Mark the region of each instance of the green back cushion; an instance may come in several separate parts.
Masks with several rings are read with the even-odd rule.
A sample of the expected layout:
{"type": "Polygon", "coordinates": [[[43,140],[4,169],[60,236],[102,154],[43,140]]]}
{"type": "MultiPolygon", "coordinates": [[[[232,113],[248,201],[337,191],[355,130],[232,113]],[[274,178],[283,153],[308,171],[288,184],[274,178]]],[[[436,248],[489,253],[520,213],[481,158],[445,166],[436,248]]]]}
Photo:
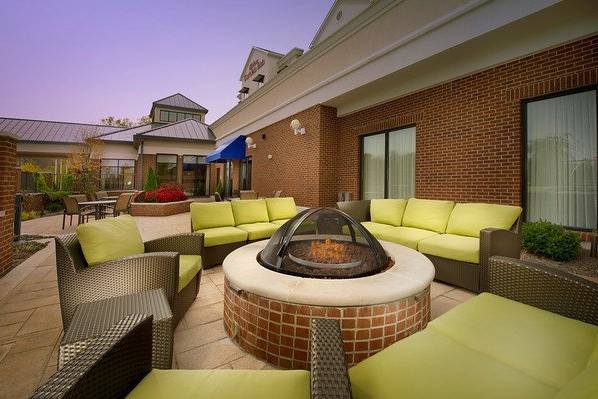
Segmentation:
{"type": "Polygon", "coordinates": [[[386,224],[394,226],[400,226],[407,202],[405,199],[372,199],[370,203],[370,213],[372,222],[386,224]]]}
{"type": "Polygon", "coordinates": [[[236,200],[231,202],[234,218],[235,226],[243,224],[247,224],[261,222],[269,222],[268,210],[264,199],[258,199],[256,200],[236,200]]]}
{"type": "Polygon", "coordinates": [[[522,212],[521,208],[517,206],[477,203],[457,203],[450,216],[447,227],[446,232],[452,234],[476,237],[480,237],[480,230],[491,227],[493,228],[510,229],[522,212]]]}
{"type": "Polygon", "coordinates": [[[566,385],[553,399],[594,399],[598,398],[598,362],[595,362],[584,370],[566,385]]]}
{"type": "Polygon", "coordinates": [[[431,200],[411,198],[408,202],[403,216],[402,225],[408,227],[412,227],[429,230],[441,233],[445,231],[449,217],[454,206],[454,201],[431,200]]]}
{"type": "Polygon", "coordinates": [[[134,218],[130,214],[117,217],[104,219],[84,224],[79,225],[76,230],[77,237],[81,246],[85,259],[90,266],[117,259],[138,254],[144,253],[144,245],[139,231],[134,218]]]}
{"type": "Polygon", "coordinates": [[[285,197],[283,198],[269,198],[265,199],[269,218],[270,221],[285,219],[289,219],[297,215],[297,210],[295,202],[293,197],[285,197]]]}
{"type": "Polygon", "coordinates": [[[235,222],[230,202],[217,202],[203,203],[195,202],[190,205],[191,216],[193,231],[210,228],[234,226],[235,222]]]}

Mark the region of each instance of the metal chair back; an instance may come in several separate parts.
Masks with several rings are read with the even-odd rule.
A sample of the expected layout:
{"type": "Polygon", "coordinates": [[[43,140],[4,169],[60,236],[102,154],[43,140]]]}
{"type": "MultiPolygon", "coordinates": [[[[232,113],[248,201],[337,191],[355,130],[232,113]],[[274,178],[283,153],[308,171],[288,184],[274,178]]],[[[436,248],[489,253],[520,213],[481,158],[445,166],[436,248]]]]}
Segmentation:
{"type": "Polygon", "coordinates": [[[97,200],[100,200],[106,197],[108,197],[108,195],[107,191],[98,191],[95,193],[97,200]]]}
{"type": "Polygon", "coordinates": [[[240,200],[257,199],[258,197],[258,193],[252,190],[240,190],[239,195],[240,200]]]}
{"type": "Polygon", "coordinates": [[[82,202],[84,202],[88,200],[86,194],[77,194],[73,195],[70,195],[68,196],[75,199],[77,203],[82,202]]]}
{"type": "Polygon", "coordinates": [[[114,210],[115,216],[117,216],[122,212],[128,212],[133,193],[122,193],[124,194],[120,194],[115,204],[114,210]]]}
{"type": "Polygon", "coordinates": [[[73,196],[70,195],[63,198],[64,205],[66,213],[66,214],[71,215],[79,214],[79,209],[78,200],[73,196]]]}

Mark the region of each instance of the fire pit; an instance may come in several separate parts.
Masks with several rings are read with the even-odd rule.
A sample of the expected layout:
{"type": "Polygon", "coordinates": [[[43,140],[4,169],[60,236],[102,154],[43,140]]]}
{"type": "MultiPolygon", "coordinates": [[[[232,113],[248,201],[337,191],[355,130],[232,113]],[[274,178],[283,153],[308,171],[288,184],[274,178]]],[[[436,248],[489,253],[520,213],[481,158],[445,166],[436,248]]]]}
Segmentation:
{"type": "Polygon", "coordinates": [[[269,241],[265,249],[258,254],[257,259],[260,264],[274,271],[299,276],[321,278],[350,278],[361,277],[377,273],[392,265],[392,260],[388,256],[378,241],[360,224],[344,212],[329,208],[315,208],[304,210],[277,230],[269,241]]]}

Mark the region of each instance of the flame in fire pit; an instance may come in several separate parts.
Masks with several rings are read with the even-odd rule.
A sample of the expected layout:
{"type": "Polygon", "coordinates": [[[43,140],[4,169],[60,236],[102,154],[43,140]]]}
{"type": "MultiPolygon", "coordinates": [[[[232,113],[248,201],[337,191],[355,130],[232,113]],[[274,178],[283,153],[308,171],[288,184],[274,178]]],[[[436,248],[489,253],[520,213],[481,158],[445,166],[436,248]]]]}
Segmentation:
{"type": "Polygon", "coordinates": [[[330,238],[323,241],[311,241],[310,252],[311,258],[315,261],[321,263],[345,263],[351,261],[351,256],[347,252],[347,246],[345,243],[337,242],[332,242],[330,238]]]}

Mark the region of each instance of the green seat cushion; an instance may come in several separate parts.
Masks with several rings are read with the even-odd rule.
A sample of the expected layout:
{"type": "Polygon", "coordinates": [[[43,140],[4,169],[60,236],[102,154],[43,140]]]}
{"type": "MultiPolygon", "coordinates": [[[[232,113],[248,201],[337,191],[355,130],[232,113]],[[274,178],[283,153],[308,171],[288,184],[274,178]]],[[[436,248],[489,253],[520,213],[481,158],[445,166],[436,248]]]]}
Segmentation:
{"type": "Polygon", "coordinates": [[[413,227],[440,233],[446,232],[445,231],[449,217],[454,206],[454,202],[450,201],[434,200],[412,198],[408,200],[403,217],[402,226],[409,227],[413,227]]]}
{"type": "Polygon", "coordinates": [[[440,398],[479,399],[543,399],[552,398],[556,393],[556,389],[537,380],[530,376],[478,351],[473,350],[450,338],[434,330],[426,329],[396,343],[349,369],[353,399],[395,398],[406,399],[440,398]]]}
{"type": "Polygon", "coordinates": [[[554,399],[594,399],[598,398],[598,362],[596,362],[587,368],[566,385],[554,399]]]}
{"type": "Polygon", "coordinates": [[[189,283],[202,268],[201,256],[197,255],[179,255],[179,272],[178,293],[189,284],[189,283]]]}
{"type": "Polygon", "coordinates": [[[381,232],[379,239],[400,244],[413,249],[417,250],[419,242],[424,239],[439,235],[435,232],[422,229],[407,227],[394,227],[391,229],[385,230],[381,232]]]}
{"type": "Polygon", "coordinates": [[[82,249],[85,259],[90,266],[113,260],[144,253],[144,245],[135,220],[131,215],[123,215],[115,218],[108,218],[92,222],[79,225],[76,230],[77,237],[82,249]]]}
{"type": "Polygon", "coordinates": [[[278,220],[274,220],[269,223],[271,223],[276,224],[280,226],[287,222],[287,221],[291,219],[280,219],[278,220]]]}
{"type": "Polygon", "coordinates": [[[479,203],[457,203],[451,213],[446,230],[447,233],[475,237],[479,237],[481,229],[490,228],[510,229],[522,212],[522,208],[515,206],[479,203]]]}
{"type": "Polygon", "coordinates": [[[204,234],[204,247],[211,247],[219,245],[242,242],[247,240],[247,232],[243,230],[239,229],[235,227],[218,227],[214,228],[206,229],[201,229],[196,231],[204,234]]]}
{"type": "Polygon", "coordinates": [[[310,375],[308,371],[300,370],[164,370],[154,369],[131,391],[127,397],[133,399],[168,399],[172,398],[183,399],[187,398],[208,399],[234,399],[238,398],[257,399],[310,399],[310,375]]]}
{"type": "Polygon", "coordinates": [[[370,203],[370,216],[372,222],[381,223],[394,226],[400,226],[407,201],[403,199],[372,199],[370,203]]]}
{"type": "MultiPolygon", "coordinates": [[[[382,232],[393,228],[393,226],[385,224],[367,221],[365,222],[361,222],[362,225],[375,237],[379,239],[380,239],[382,232]]],[[[349,230],[347,226],[345,226],[347,225],[343,226],[343,233],[345,234],[349,234],[349,230]]]]}
{"type": "Polygon", "coordinates": [[[421,240],[418,245],[417,249],[422,253],[426,254],[459,261],[473,263],[479,263],[479,238],[449,234],[441,234],[421,240]]]}
{"type": "Polygon", "coordinates": [[[269,220],[272,221],[285,219],[287,220],[297,215],[297,210],[295,202],[293,197],[284,197],[280,198],[265,198],[269,220]]]}
{"type": "Polygon", "coordinates": [[[253,223],[264,222],[269,222],[268,210],[264,199],[259,199],[255,200],[237,200],[231,202],[235,222],[235,226],[253,223]]]}
{"type": "Polygon", "coordinates": [[[428,328],[440,333],[476,352],[482,353],[556,389],[560,389],[586,368],[588,359],[594,348],[598,327],[488,293],[483,293],[454,308],[429,324],[428,328]]]}
{"type": "Polygon", "coordinates": [[[272,234],[282,225],[275,224],[273,223],[262,222],[258,223],[254,223],[235,226],[239,229],[246,231],[248,235],[248,240],[257,240],[269,238],[273,235],[272,234]]]}
{"type": "Polygon", "coordinates": [[[190,208],[193,231],[218,227],[225,227],[234,226],[235,222],[230,202],[223,201],[225,202],[213,202],[207,203],[195,202],[191,203],[190,208]]]}

